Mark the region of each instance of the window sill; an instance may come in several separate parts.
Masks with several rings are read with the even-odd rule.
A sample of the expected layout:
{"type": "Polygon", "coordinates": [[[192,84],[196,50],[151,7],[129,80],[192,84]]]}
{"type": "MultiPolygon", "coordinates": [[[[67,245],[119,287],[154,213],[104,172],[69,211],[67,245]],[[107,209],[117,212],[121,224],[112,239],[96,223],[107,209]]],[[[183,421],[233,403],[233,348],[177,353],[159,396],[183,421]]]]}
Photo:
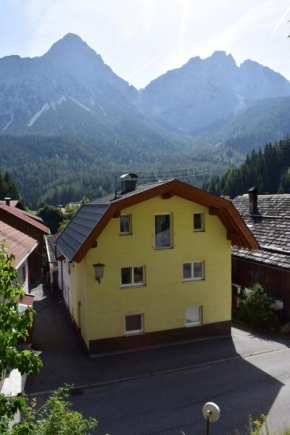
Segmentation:
{"type": "Polygon", "coordinates": [[[194,229],[193,232],[196,233],[197,232],[198,233],[205,232],[205,230],[203,229],[198,230],[200,229],[194,229]]]}
{"type": "Polygon", "coordinates": [[[156,251],[161,250],[167,250],[174,249],[174,247],[173,246],[167,247],[156,247],[155,245],[154,250],[158,250],[156,251]]]}
{"type": "Polygon", "coordinates": [[[183,279],[182,281],[183,283],[190,282],[205,281],[205,278],[191,278],[189,279],[183,279]]]}
{"type": "Polygon", "coordinates": [[[203,325],[202,321],[201,323],[190,324],[186,324],[185,326],[186,328],[190,328],[198,326],[202,326],[203,325]]]}
{"type": "Polygon", "coordinates": [[[125,236],[132,235],[132,233],[130,232],[126,233],[119,233],[119,236],[125,236]]]}
{"type": "Polygon", "coordinates": [[[139,331],[125,332],[126,333],[123,335],[128,336],[141,335],[146,333],[142,330],[139,331]]]}
{"type": "Polygon", "coordinates": [[[141,287],[145,287],[146,285],[145,283],[142,283],[138,284],[131,284],[121,285],[120,287],[121,289],[128,288],[141,287]]]}

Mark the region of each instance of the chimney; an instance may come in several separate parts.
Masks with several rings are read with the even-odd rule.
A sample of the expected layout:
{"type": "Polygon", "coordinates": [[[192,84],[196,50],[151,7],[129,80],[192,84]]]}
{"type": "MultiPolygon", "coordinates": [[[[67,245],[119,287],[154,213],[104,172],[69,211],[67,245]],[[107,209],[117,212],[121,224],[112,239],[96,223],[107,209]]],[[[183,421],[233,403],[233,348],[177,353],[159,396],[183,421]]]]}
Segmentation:
{"type": "Polygon", "coordinates": [[[258,198],[257,191],[256,187],[252,187],[248,190],[249,198],[249,210],[250,214],[257,214],[258,210],[258,198]]]}
{"type": "Polygon", "coordinates": [[[133,191],[137,188],[136,187],[138,177],[136,174],[130,173],[128,174],[124,174],[120,176],[121,184],[121,193],[123,194],[132,191],[133,191]]]}
{"type": "Polygon", "coordinates": [[[10,202],[11,198],[9,197],[5,197],[4,199],[7,206],[10,206],[10,202]]]}

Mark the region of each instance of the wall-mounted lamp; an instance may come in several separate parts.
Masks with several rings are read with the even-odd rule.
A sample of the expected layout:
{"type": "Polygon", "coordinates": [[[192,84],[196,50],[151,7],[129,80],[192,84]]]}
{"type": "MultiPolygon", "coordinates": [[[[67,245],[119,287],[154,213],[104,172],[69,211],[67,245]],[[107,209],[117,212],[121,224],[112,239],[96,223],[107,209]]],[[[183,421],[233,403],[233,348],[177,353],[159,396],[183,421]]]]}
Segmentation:
{"type": "Polygon", "coordinates": [[[102,277],[103,279],[104,269],[105,265],[101,263],[96,263],[98,264],[94,264],[93,266],[95,269],[95,276],[96,282],[97,280],[100,284],[102,277]]]}

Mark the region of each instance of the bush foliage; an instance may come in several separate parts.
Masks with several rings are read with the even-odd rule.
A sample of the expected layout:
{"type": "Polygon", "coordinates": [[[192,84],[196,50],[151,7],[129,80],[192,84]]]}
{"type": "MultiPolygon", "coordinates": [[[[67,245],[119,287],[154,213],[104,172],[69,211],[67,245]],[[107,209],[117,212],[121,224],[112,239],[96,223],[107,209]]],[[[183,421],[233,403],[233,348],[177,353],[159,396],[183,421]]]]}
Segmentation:
{"type": "Polygon", "coordinates": [[[269,297],[260,284],[254,284],[250,289],[250,291],[245,291],[241,294],[239,306],[237,310],[237,317],[242,320],[249,324],[255,328],[259,329],[271,327],[276,326],[277,320],[275,312],[271,307],[274,301],[271,297],[269,297]]]}

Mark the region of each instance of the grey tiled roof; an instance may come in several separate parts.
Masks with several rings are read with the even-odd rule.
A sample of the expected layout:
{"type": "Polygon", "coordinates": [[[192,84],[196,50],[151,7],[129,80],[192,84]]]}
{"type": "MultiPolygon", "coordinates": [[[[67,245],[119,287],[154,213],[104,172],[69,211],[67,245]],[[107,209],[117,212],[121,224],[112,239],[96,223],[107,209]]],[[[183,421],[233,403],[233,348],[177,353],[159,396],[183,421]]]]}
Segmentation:
{"type": "Polygon", "coordinates": [[[56,242],[59,237],[61,233],[57,233],[55,234],[50,236],[46,236],[45,239],[47,243],[46,244],[47,251],[48,257],[48,261],[52,263],[55,262],[57,262],[57,258],[60,254],[60,253],[56,247],[56,242]]]}
{"type": "Polygon", "coordinates": [[[147,184],[141,185],[137,185],[135,190],[123,194],[119,191],[117,192],[117,196],[113,193],[97,199],[89,203],[90,204],[108,204],[115,203],[128,197],[130,197],[145,191],[167,183],[173,180],[165,180],[167,181],[163,181],[147,184]]]}
{"type": "Polygon", "coordinates": [[[76,215],[64,230],[61,235],[58,239],[56,243],[57,247],[68,260],[71,261],[76,253],[80,248],[94,229],[97,224],[110,206],[109,204],[101,204],[87,203],[82,206],[79,211],[76,215]]]}
{"type": "Polygon", "coordinates": [[[110,206],[112,204],[145,191],[167,183],[172,180],[164,181],[136,186],[135,190],[122,194],[121,192],[113,193],[97,199],[91,202],[84,204],[76,215],[64,230],[56,243],[57,247],[70,262],[89,236],[110,206]]]}
{"type": "Polygon", "coordinates": [[[258,205],[257,212],[253,216],[249,212],[249,199],[248,194],[236,197],[233,201],[233,203],[262,248],[255,251],[249,251],[244,249],[233,247],[232,254],[237,257],[282,268],[290,268],[290,194],[272,195],[258,195],[258,205]]]}

